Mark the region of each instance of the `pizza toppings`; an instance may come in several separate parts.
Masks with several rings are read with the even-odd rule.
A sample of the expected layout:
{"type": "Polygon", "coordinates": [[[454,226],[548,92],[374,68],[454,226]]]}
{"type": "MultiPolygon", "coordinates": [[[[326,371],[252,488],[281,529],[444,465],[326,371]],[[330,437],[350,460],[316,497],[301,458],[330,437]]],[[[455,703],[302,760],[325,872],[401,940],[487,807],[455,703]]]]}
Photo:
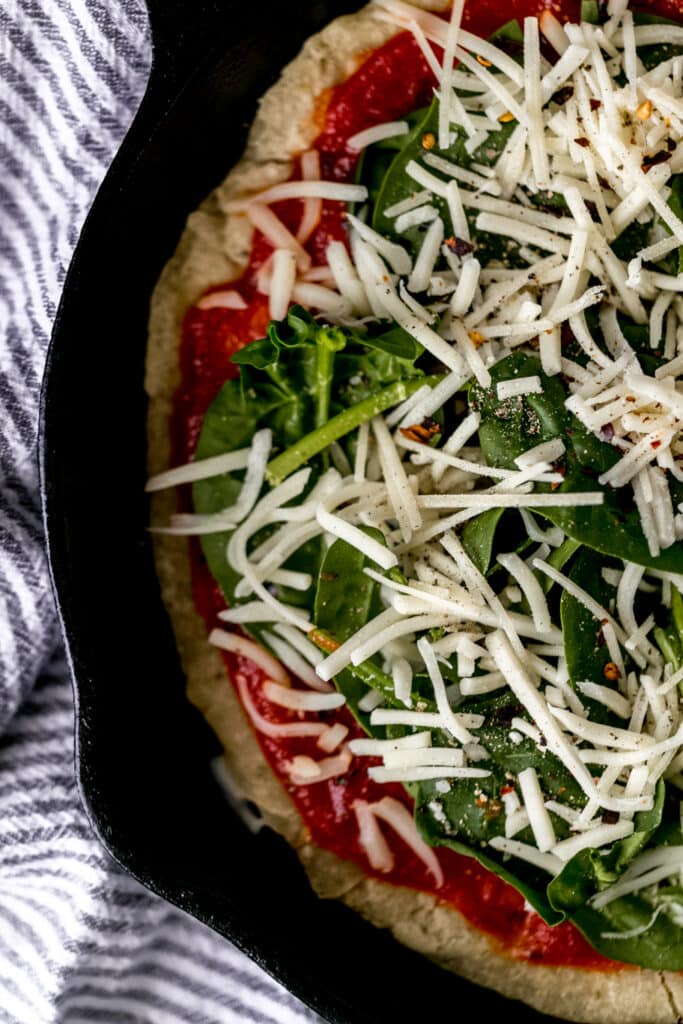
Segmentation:
{"type": "MultiPolygon", "coordinates": [[[[288,669],[309,687],[298,690],[270,669],[260,696],[299,718],[279,725],[266,718],[236,681],[251,720],[264,735],[311,735],[309,752],[293,756],[287,770],[292,785],[315,785],[375,757],[366,774],[376,785],[410,784],[422,843],[465,849],[515,884],[548,923],[573,915],[598,949],[647,965],[647,943],[634,952],[623,943],[677,920],[663,879],[673,882],[679,869],[667,856],[683,842],[674,787],[683,788],[683,737],[677,687],[683,669],[680,456],[681,214],[683,41],[671,25],[639,24],[620,5],[603,24],[562,25],[551,15],[523,21],[519,56],[462,29],[457,3],[449,23],[396,0],[381,0],[382,16],[411,30],[438,82],[433,107],[405,122],[371,125],[349,139],[349,150],[365,152],[358,185],[324,181],[314,156],[301,161],[302,178],[231,203],[231,212],[249,218],[274,250],[257,282],[277,323],[237,356],[243,380],[228,382],[207,415],[195,466],[216,458],[214,446],[239,447],[225,477],[195,477],[195,516],[176,519],[170,529],[202,535],[206,557],[231,606],[221,618],[243,626],[288,669]],[[330,200],[357,203],[346,218],[348,244],[332,239],[323,265],[312,267],[305,245],[330,200]],[[346,741],[345,722],[313,721],[344,702],[372,738],[346,741]],[[639,891],[638,928],[622,928],[623,900],[639,891]],[[656,881],[619,889],[653,873],[635,867],[650,854],[663,856],[656,881]],[[284,200],[300,204],[300,229],[278,215],[284,200]],[[319,311],[316,319],[296,307],[285,314],[292,299],[319,311]],[[541,36],[558,51],[554,65],[547,60],[541,36]]],[[[389,797],[354,803],[361,844],[376,871],[389,871],[397,851],[377,817],[405,838],[407,809],[389,797]]],[[[233,633],[229,649],[251,658],[233,633]]]]}

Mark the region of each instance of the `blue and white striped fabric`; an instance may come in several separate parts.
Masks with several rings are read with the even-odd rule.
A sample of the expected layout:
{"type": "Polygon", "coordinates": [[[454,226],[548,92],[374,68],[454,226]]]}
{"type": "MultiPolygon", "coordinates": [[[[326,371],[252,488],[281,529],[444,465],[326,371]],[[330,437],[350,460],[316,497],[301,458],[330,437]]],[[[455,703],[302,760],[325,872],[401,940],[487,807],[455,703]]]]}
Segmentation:
{"type": "Polygon", "coordinates": [[[221,938],[152,895],[121,873],[94,839],[79,801],[73,773],[73,702],[49,586],[37,487],[36,443],[39,390],[47,343],[66,270],[87,210],[142,96],[150,64],[149,30],[142,0],[0,0],[0,1021],[16,1024],[80,1024],[142,1022],[151,1024],[265,1022],[297,1024],[318,1019],[221,938]]]}

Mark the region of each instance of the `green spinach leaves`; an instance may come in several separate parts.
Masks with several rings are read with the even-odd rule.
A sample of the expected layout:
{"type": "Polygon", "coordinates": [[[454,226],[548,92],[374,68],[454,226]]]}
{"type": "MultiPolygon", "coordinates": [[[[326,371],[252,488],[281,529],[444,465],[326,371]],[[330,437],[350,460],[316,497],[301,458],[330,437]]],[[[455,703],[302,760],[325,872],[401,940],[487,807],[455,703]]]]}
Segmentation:
{"type": "MultiPolygon", "coordinates": [[[[603,494],[603,504],[598,506],[545,508],[538,513],[563,529],[566,534],[596,551],[647,566],[678,573],[683,573],[683,545],[674,545],[655,556],[650,554],[630,486],[616,489],[598,483],[598,477],[619,460],[620,453],[618,449],[592,435],[564,406],[569,394],[560,376],[546,377],[536,356],[516,352],[495,365],[491,370],[492,385],[486,389],[474,384],[469,391],[470,406],[481,414],[479,437],[488,465],[515,470],[515,458],[545,441],[562,439],[566,450],[558,464],[564,480],[555,493],[597,491],[603,494]],[[501,400],[497,398],[496,385],[499,381],[538,374],[542,384],[542,392],[501,400]]],[[[683,487],[675,481],[671,486],[675,505],[683,499],[683,487]]],[[[534,489],[541,493],[548,493],[553,485],[536,483],[534,489]]]]}

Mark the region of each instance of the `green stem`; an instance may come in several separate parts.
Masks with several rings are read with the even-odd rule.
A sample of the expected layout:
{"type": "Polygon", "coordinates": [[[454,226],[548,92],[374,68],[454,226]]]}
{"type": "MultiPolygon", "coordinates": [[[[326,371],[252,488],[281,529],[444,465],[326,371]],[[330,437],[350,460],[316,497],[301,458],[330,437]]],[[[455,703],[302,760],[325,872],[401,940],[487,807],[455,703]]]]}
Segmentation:
{"type": "Polygon", "coordinates": [[[328,422],[330,396],[335,356],[335,350],[322,340],[317,339],[317,363],[316,367],[317,377],[317,395],[315,424],[317,429],[322,427],[328,422]]]}
{"type": "Polygon", "coordinates": [[[425,385],[435,386],[442,378],[441,374],[427,377],[419,377],[395,383],[342,412],[301,439],[269,462],[266,472],[266,479],[271,486],[276,486],[293,472],[335,441],[349,433],[368,420],[390,408],[401,403],[425,385]]]}
{"type": "MultiPolygon", "coordinates": [[[[317,363],[316,367],[317,379],[317,394],[315,420],[316,429],[323,428],[328,421],[330,398],[335,357],[335,352],[345,343],[333,345],[329,339],[329,335],[325,331],[320,331],[316,339],[317,349],[317,363]]],[[[327,469],[329,465],[329,454],[325,451],[321,455],[323,462],[323,470],[327,469]]]]}
{"type": "MultiPolygon", "coordinates": [[[[405,704],[396,697],[393,678],[369,661],[367,661],[356,666],[350,665],[341,672],[349,672],[368,686],[379,691],[390,706],[400,710],[405,710],[405,704]]],[[[322,651],[328,654],[340,646],[328,631],[315,627],[308,633],[308,639],[322,651]]],[[[436,706],[429,705],[429,710],[436,710],[436,706]]]]}

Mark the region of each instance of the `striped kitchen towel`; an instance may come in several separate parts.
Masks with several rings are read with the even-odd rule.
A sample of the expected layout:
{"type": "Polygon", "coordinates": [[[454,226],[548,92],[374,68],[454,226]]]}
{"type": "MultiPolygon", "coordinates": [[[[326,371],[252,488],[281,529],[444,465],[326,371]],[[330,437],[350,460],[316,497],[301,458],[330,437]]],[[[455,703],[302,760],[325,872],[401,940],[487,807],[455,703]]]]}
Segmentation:
{"type": "Polygon", "coordinates": [[[115,866],[93,836],[79,800],[73,772],[74,708],[50,591],[39,504],[36,451],[39,390],[47,344],[64,277],[85,214],[142,96],[150,64],[149,30],[142,0],[0,0],[0,1021],[16,1024],[79,1024],[142,1022],[153,1024],[236,1022],[304,1022],[318,1019],[221,938],[143,889],[115,866]]]}

